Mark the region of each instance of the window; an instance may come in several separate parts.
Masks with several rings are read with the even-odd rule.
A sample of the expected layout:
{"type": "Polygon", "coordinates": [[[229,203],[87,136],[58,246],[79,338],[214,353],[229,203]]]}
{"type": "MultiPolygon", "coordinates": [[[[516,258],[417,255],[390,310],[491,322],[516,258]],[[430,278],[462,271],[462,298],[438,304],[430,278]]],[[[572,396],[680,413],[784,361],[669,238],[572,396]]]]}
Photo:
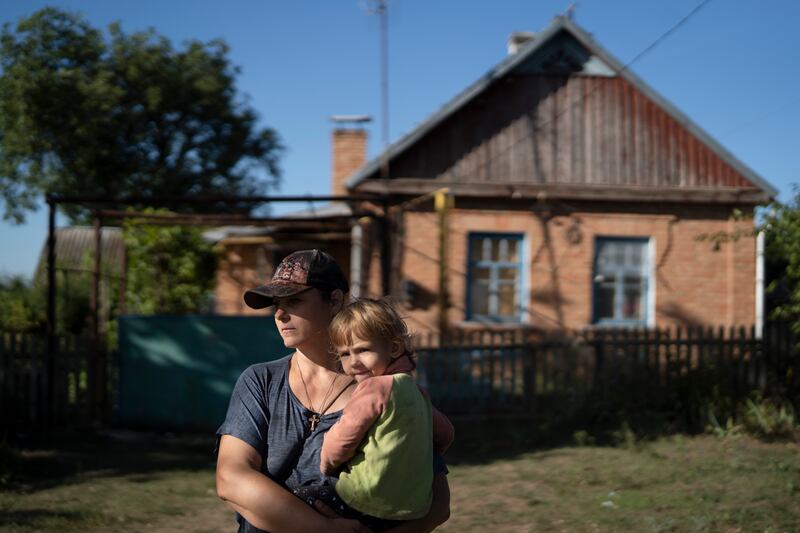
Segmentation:
{"type": "Polygon", "coordinates": [[[474,233],[469,236],[468,280],[467,301],[467,319],[500,322],[519,322],[521,317],[522,277],[522,234],[474,233]]]}
{"type": "Polygon", "coordinates": [[[647,324],[650,277],[649,240],[645,238],[623,238],[604,237],[597,238],[593,274],[593,322],[598,324],[643,325],[647,324]]]}

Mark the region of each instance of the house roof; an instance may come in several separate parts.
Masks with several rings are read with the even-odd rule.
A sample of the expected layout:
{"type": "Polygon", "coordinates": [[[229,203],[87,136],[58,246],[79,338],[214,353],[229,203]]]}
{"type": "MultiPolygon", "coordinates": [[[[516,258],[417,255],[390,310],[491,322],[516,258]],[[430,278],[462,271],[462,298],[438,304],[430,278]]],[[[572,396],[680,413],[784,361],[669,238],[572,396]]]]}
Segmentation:
{"type": "Polygon", "coordinates": [[[290,212],[282,215],[283,218],[314,219],[322,217],[329,217],[340,216],[345,217],[353,214],[353,210],[348,204],[341,202],[331,202],[318,207],[310,206],[308,209],[290,212]]]}
{"type": "Polygon", "coordinates": [[[306,209],[291,212],[280,215],[281,222],[273,226],[264,226],[260,227],[250,226],[224,226],[203,232],[203,238],[210,242],[216,242],[235,237],[252,237],[272,235],[282,227],[293,224],[287,220],[308,221],[333,221],[352,216],[354,211],[347,203],[333,201],[318,207],[312,206],[306,209]]]}
{"type": "MultiPolygon", "coordinates": [[[[778,190],[737,158],[683,113],[628,69],[598,43],[586,32],[566,17],[558,16],[546,29],[539,33],[516,53],[508,56],[448,102],[421,124],[386,149],[390,161],[407,150],[428,133],[481,94],[491,85],[508,74],[525,68],[526,62],[538,51],[544,49],[555,36],[566,31],[594,56],[584,67],[584,72],[595,75],[620,76],[649,98],[724,161],[749,181],[772,197],[777,196],[778,190]]],[[[354,189],[379,171],[382,159],[382,154],[368,163],[346,180],[347,189],[354,189]]]]}
{"type": "MultiPolygon", "coordinates": [[[[57,228],[55,233],[56,243],[56,270],[79,272],[78,271],[90,272],[92,268],[95,238],[94,227],[71,227],[57,228]]],[[[104,275],[117,275],[121,272],[125,248],[120,227],[102,227],[101,251],[102,269],[104,275]]],[[[40,279],[46,275],[47,265],[48,246],[46,240],[40,254],[35,273],[35,279],[40,279]]]]}

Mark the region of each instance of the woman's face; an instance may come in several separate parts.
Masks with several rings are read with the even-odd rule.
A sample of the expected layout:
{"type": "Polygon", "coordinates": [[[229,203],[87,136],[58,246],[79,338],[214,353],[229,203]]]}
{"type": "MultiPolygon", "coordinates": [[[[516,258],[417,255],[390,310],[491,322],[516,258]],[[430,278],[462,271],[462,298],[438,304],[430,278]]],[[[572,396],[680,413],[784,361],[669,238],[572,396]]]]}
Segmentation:
{"type": "Polygon", "coordinates": [[[275,310],[274,317],[280,334],[286,347],[291,348],[299,348],[310,343],[322,342],[327,343],[327,329],[331,319],[341,305],[337,293],[341,291],[335,291],[330,300],[324,298],[318,289],[313,288],[304,292],[288,297],[275,299],[275,310]]]}

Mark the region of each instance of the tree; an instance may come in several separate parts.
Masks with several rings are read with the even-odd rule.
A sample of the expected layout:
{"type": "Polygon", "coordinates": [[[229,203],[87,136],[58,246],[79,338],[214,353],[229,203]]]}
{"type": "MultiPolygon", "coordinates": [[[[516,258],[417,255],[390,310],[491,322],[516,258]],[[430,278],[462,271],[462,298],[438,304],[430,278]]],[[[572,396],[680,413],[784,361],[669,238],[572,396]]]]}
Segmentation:
{"type": "Polygon", "coordinates": [[[45,314],[44,302],[41,291],[36,291],[26,279],[21,276],[0,277],[0,331],[23,332],[44,330],[45,314]]]}
{"type": "MultiPolygon", "coordinates": [[[[217,260],[213,245],[203,239],[201,229],[196,227],[176,226],[155,226],[139,219],[127,219],[123,226],[123,236],[127,250],[128,258],[126,301],[129,313],[142,314],[180,314],[204,312],[208,310],[208,298],[214,286],[217,260]]],[[[147,209],[147,213],[166,213],[166,211],[147,209]]]]}
{"type": "Polygon", "coordinates": [[[795,329],[800,330],[800,269],[800,190],[795,186],[794,197],[790,203],[786,204],[777,203],[773,204],[761,227],[765,232],[765,252],[769,282],[768,291],[772,297],[772,315],[777,318],[794,321],[795,329]]]}
{"type": "MultiPolygon", "coordinates": [[[[0,34],[0,190],[5,206],[4,218],[22,222],[40,193],[129,196],[135,195],[154,198],[228,194],[248,195],[264,193],[277,184],[280,176],[278,160],[283,148],[274,129],[257,127],[257,115],[236,91],[235,78],[239,70],[229,62],[227,45],[219,39],[206,43],[191,40],[179,50],[152,29],[127,35],[118,24],[110,24],[107,37],[75,14],[46,7],[18,23],[14,31],[7,23],[0,34]]],[[[75,207],[66,212],[75,221],[85,219],[85,212],[75,207]]]]}
{"type": "MultiPolygon", "coordinates": [[[[0,331],[38,333],[42,334],[46,331],[47,313],[47,284],[32,282],[21,276],[8,276],[0,278],[0,331]]],[[[91,286],[91,279],[88,272],[61,272],[56,298],[59,311],[57,315],[55,329],[57,334],[81,334],[87,332],[89,311],[89,293],[91,286]]]]}

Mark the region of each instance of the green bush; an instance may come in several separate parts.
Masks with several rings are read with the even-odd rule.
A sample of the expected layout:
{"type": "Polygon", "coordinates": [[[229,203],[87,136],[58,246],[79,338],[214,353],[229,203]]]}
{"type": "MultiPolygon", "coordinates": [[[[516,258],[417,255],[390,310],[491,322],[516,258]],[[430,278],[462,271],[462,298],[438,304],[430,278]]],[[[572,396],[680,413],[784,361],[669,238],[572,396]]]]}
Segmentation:
{"type": "Polygon", "coordinates": [[[585,430],[578,430],[573,433],[573,441],[575,445],[579,447],[593,446],[597,443],[595,437],[585,430]]]}
{"type": "Polygon", "coordinates": [[[791,402],[782,398],[763,398],[759,393],[755,393],[736,407],[735,414],[726,416],[716,416],[714,407],[708,406],[708,423],[706,427],[707,432],[723,438],[736,437],[745,434],[767,441],[783,439],[793,439],[800,434],[800,429],[794,409],[791,402]]]}
{"type": "Polygon", "coordinates": [[[0,277],[0,331],[25,332],[43,330],[46,318],[46,310],[44,296],[42,292],[33,287],[31,283],[21,276],[0,277]]]}
{"type": "Polygon", "coordinates": [[[767,440],[793,438],[798,428],[797,421],[792,403],[783,399],[764,399],[756,396],[752,399],[747,399],[742,407],[742,422],[746,431],[752,435],[767,440]]]}
{"type": "Polygon", "coordinates": [[[742,425],[735,422],[734,417],[730,416],[726,418],[724,423],[720,423],[712,408],[709,407],[708,412],[708,423],[706,427],[706,431],[718,437],[722,438],[737,437],[744,433],[742,425]]]}
{"type": "MultiPolygon", "coordinates": [[[[188,314],[208,312],[210,294],[214,289],[218,257],[213,245],[203,239],[202,228],[181,226],[156,226],[148,224],[146,220],[130,218],[123,225],[123,236],[128,253],[127,292],[128,312],[138,314],[188,314]]],[[[144,209],[145,214],[170,215],[168,210],[144,209]]]]}
{"type": "Polygon", "coordinates": [[[620,428],[612,432],[612,437],[613,441],[616,446],[627,450],[634,451],[640,449],[640,442],[636,434],[632,429],[630,425],[627,421],[624,420],[620,428]]]}

